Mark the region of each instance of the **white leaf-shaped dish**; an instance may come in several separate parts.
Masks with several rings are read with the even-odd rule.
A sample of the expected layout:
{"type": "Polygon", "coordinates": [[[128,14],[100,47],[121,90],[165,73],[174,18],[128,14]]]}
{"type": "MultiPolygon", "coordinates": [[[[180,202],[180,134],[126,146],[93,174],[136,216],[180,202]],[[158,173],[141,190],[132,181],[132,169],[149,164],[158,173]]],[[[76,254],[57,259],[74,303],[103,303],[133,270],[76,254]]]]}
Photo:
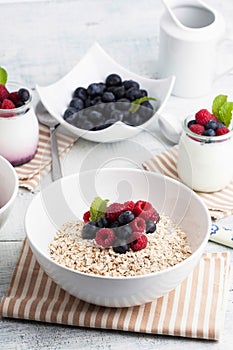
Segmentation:
{"type": "Polygon", "coordinates": [[[124,68],[116,62],[102,49],[98,43],[95,43],[75,67],[71,71],[58,81],[48,86],[42,86],[36,85],[37,91],[43,104],[50,114],[54,116],[65,128],[74,134],[88,140],[98,142],[112,142],[126,139],[135,135],[152,123],[156,117],[156,115],[161,113],[171,93],[174,83],[175,78],[172,76],[165,79],[153,79],[145,78],[129,71],[124,68]],[[127,80],[132,79],[137,81],[143,89],[147,90],[149,96],[156,97],[158,104],[158,108],[155,113],[148,121],[141,125],[136,127],[127,125],[121,122],[118,122],[104,129],[96,131],[89,131],[78,128],[70,124],[63,119],[63,115],[71,99],[73,91],[79,86],[88,87],[88,85],[94,82],[104,81],[107,76],[112,73],[116,73],[120,75],[123,80],[127,80]]]}

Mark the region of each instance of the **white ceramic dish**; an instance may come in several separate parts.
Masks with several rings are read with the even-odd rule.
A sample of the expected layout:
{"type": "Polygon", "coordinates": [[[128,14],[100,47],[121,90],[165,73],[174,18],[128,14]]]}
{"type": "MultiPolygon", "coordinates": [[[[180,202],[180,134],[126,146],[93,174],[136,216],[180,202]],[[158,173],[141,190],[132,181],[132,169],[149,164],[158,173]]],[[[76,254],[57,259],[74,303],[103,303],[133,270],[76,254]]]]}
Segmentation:
{"type": "Polygon", "coordinates": [[[26,214],[25,221],[26,231],[30,246],[41,266],[56,283],[71,294],[90,303],[113,307],[123,307],[141,304],[152,300],[167,293],[181,283],[197,264],[208,240],[211,226],[210,216],[206,207],[197,195],[187,187],[176,181],[158,174],[136,169],[105,169],[98,171],[94,170],[72,175],[55,182],[46,188],[33,199],[26,214]],[[57,230],[61,225],[69,220],[81,218],[93,199],[97,194],[103,198],[109,198],[111,202],[116,201],[122,202],[130,199],[135,200],[140,199],[149,200],[160,213],[165,213],[178,223],[185,231],[193,253],[188,259],[174,266],[159,272],[135,277],[108,277],[94,276],[74,271],[56,263],[50,258],[48,245],[53,239],[57,230]],[[56,206],[53,205],[56,200],[56,206]]]}
{"type": "Polygon", "coordinates": [[[4,157],[0,156],[0,229],[2,228],[8,217],[11,211],[16,197],[18,192],[18,178],[16,172],[14,168],[4,157]]]}
{"type": "Polygon", "coordinates": [[[133,136],[137,134],[152,123],[156,117],[156,115],[161,113],[171,93],[174,83],[175,78],[172,76],[165,79],[156,80],[145,78],[127,70],[117,63],[101,48],[99,44],[95,43],[88,51],[84,57],[80,61],[70,72],[58,81],[48,86],[44,87],[37,85],[36,88],[43,104],[49,112],[52,115],[67,129],[74,134],[91,141],[100,142],[112,142],[125,139],[133,136]],[[146,89],[151,97],[156,97],[159,105],[158,110],[147,122],[140,126],[134,127],[118,122],[107,128],[97,131],[89,131],[78,128],[66,122],[62,116],[70,101],[73,91],[79,86],[85,87],[94,82],[104,81],[107,75],[112,73],[118,73],[124,80],[131,79],[138,81],[143,89],[146,89]]]}

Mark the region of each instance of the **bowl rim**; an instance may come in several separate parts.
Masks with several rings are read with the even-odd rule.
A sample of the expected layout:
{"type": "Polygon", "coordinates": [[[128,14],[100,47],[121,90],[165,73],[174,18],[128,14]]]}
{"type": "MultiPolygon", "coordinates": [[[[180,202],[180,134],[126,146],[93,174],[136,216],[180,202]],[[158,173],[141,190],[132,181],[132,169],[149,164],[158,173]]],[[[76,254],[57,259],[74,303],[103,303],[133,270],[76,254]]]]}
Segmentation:
{"type": "Polygon", "coordinates": [[[17,195],[18,191],[19,182],[17,174],[15,169],[12,165],[7,159],[0,155],[0,162],[4,163],[11,171],[12,174],[14,178],[15,183],[14,185],[14,189],[9,200],[1,207],[0,208],[0,214],[1,214],[8,209],[7,208],[11,206],[11,205],[14,201],[17,195]]]}
{"type": "MultiPolygon", "coordinates": [[[[185,185],[177,180],[171,178],[165,175],[151,171],[146,170],[146,174],[147,173],[155,177],[163,177],[168,181],[180,186],[190,193],[190,195],[194,196],[202,206],[208,219],[209,230],[207,230],[206,234],[202,242],[196,251],[189,256],[189,257],[175,265],[166,268],[162,270],[141,275],[133,276],[104,276],[86,273],[69,268],[65,266],[54,261],[51,257],[46,255],[44,251],[34,245],[30,238],[30,234],[27,225],[27,218],[32,204],[38,197],[42,195],[42,191],[36,194],[29,206],[25,215],[24,224],[25,229],[28,240],[31,247],[33,251],[36,250],[46,261],[55,265],[59,269],[67,271],[81,276],[87,278],[94,278],[113,281],[116,280],[126,281],[139,279],[150,278],[173,271],[174,271],[179,267],[184,265],[188,262],[194,260],[203,250],[207,243],[211,226],[211,220],[209,212],[206,206],[201,198],[193,191],[185,185]]],[[[140,172],[144,169],[124,168],[109,168],[103,169],[101,170],[107,172],[114,171],[140,172]]],[[[77,174],[71,174],[52,183],[48,186],[46,188],[57,185],[55,184],[62,181],[68,181],[72,177],[77,176],[77,174]]],[[[84,172],[89,173],[94,171],[95,169],[90,170],[84,172]]]]}

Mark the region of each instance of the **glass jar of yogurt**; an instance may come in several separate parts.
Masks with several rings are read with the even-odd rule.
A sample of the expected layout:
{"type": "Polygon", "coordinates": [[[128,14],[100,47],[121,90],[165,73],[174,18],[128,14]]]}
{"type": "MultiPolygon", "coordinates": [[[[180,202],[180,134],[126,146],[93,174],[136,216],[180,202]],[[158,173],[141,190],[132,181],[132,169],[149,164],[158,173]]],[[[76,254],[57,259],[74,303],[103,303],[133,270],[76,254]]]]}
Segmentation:
{"type": "Polygon", "coordinates": [[[233,178],[233,130],[231,130],[226,134],[219,136],[204,136],[193,133],[188,127],[187,125],[190,120],[195,118],[192,116],[185,119],[183,123],[183,129],[178,148],[178,154],[177,167],[178,175],[182,182],[194,190],[204,192],[212,192],[221,190],[229,184],[233,178]]]}
{"type": "Polygon", "coordinates": [[[32,106],[32,93],[30,89],[16,82],[10,82],[5,86],[9,92],[17,91],[22,88],[27,89],[30,95],[28,100],[22,106],[11,109],[0,109],[0,155],[7,159],[14,167],[25,163],[31,160],[34,156],[37,150],[39,131],[38,121],[32,106]]]}

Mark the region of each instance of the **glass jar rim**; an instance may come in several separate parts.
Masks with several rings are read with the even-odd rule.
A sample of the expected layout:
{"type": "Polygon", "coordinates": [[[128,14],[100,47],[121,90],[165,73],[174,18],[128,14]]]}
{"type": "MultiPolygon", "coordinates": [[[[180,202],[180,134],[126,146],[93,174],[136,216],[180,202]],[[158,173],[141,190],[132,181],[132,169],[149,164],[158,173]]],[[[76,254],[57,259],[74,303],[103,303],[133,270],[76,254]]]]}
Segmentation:
{"type": "MultiPolygon", "coordinates": [[[[19,87],[20,88],[24,88],[28,90],[30,95],[28,100],[27,100],[25,104],[19,107],[14,108],[10,109],[1,109],[0,107],[0,111],[1,115],[6,115],[12,113],[16,113],[16,115],[11,117],[11,118],[15,118],[19,116],[24,110],[26,108],[31,104],[32,100],[32,90],[23,84],[15,81],[11,81],[7,82],[6,86],[11,84],[19,87]]],[[[1,117],[0,115],[0,118],[6,119],[5,117],[1,117]]]]}
{"type": "Polygon", "coordinates": [[[193,132],[189,129],[187,125],[190,120],[194,119],[194,115],[192,114],[188,116],[183,120],[183,130],[193,138],[195,138],[196,141],[201,141],[199,142],[207,143],[214,142],[223,141],[232,137],[233,133],[233,129],[228,129],[231,130],[227,133],[223,135],[215,136],[210,136],[200,135],[193,132]]]}

